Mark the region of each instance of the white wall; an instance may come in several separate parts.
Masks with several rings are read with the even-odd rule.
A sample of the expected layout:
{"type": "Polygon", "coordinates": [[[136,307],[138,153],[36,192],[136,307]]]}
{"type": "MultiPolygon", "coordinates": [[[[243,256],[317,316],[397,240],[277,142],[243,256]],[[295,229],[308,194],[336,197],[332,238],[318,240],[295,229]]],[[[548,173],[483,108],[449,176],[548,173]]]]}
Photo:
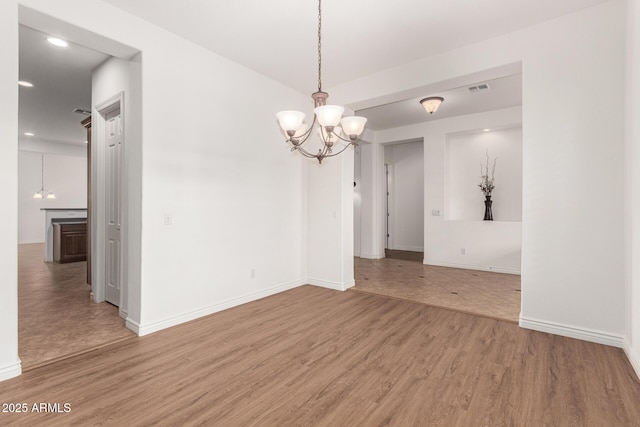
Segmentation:
{"type": "MultiPolygon", "coordinates": [[[[447,146],[451,135],[465,133],[486,128],[502,128],[512,126],[520,122],[522,115],[522,108],[512,108],[471,115],[455,117],[432,121],[421,124],[380,131],[376,135],[376,143],[384,143],[391,141],[424,138],[424,260],[425,264],[484,270],[519,274],[521,261],[521,223],[517,221],[482,221],[484,210],[483,198],[478,196],[477,217],[472,220],[449,220],[447,210],[447,146]],[[439,211],[441,215],[433,215],[434,210],[439,211]]],[[[473,190],[478,178],[469,184],[473,190]]],[[[476,179],[479,172],[479,166],[474,168],[476,179]]],[[[475,191],[483,196],[476,186],[475,191]]]]}
{"type": "Polygon", "coordinates": [[[3,186],[3,207],[0,211],[0,289],[0,381],[19,375],[21,371],[20,361],[18,357],[18,343],[17,339],[18,327],[17,292],[18,196],[18,87],[16,83],[18,79],[18,25],[16,1],[1,1],[0,6],[0,37],[3,41],[0,46],[0,118],[0,180],[3,186]]]}
{"type": "Polygon", "coordinates": [[[389,235],[388,244],[390,249],[422,252],[424,248],[424,162],[423,141],[385,145],[385,163],[389,168],[389,235]]]}
{"type": "MultiPolygon", "coordinates": [[[[369,143],[360,146],[360,180],[359,184],[360,210],[359,214],[354,225],[360,229],[360,250],[359,257],[370,259],[381,259],[385,257],[386,233],[386,203],[384,165],[384,148],[381,144],[369,143]]],[[[375,139],[375,135],[371,135],[371,139],[375,139]]]]}
{"type": "Polygon", "coordinates": [[[626,202],[626,212],[625,233],[627,238],[625,247],[626,251],[625,259],[627,266],[626,272],[627,292],[626,321],[627,319],[625,350],[636,372],[640,376],[640,227],[640,150],[637,145],[640,137],[640,80],[638,76],[640,72],[640,30],[640,0],[628,0],[627,5],[627,32],[626,105],[627,109],[626,120],[626,148],[625,152],[626,182],[625,190],[626,202]]]}
{"type": "Polygon", "coordinates": [[[621,346],[625,320],[623,260],[623,170],[625,1],[614,0],[518,31],[374,74],[329,90],[336,101],[350,105],[493,68],[522,61],[523,85],[523,204],[522,237],[522,303],[521,326],[621,346]],[[593,102],[594,88],[602,87],[604,81],[607,89],[597,91],[598,103],[593,102]]]}
{"type": "Polygon", "coordinates": [[[495,187],[492,193],[492,210],[494,221],[521,221],[522,217],[522,129],[518,128],[451,134],[447,135],[445,167],[445,217],[449,220],[465,220],[470,221],[483,219],[485,208],[484,203],[485,197],[478,186],[481,175],[487,171],[487,153],[489,157],[488,168],[491,176],[495,160],[495,187]]]}
{"type": "Polygon", "coordinates": [[[353,200],[354,154],[351,146],[339,156],[324,160],[322,166],[313,161],[308,165],[307,186],[309,195],[307,199],[308,226],[307,255],[307,281],[311,284],[338,290],[344,290],[355,285],[353,266],[354,207],[353,200]]]}
{"type": "Polygon", "coordinates": [[[34,193],[40,189],[42,172],[41,163],[43,153],[20,150],[18,160],[19,177],[18,182],[18,219],[19,244],[44,242],[45,236],[45,215],[41,208],[86,208],[86,202],[87,176],[86,147],[74,146],[79,149],[77,155],[73,156],[57,154],[44,154],[44,184],[45,190],[52,191],[56,197],[55,199],[33,199],[34,193]]]}

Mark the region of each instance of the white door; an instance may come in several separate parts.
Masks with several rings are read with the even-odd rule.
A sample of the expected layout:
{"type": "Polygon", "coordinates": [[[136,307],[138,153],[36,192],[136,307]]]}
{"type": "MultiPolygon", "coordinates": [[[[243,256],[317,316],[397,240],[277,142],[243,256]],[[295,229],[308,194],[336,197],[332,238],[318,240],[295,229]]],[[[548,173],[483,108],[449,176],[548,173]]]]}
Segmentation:
{"type": "Polygon", "coordinates": [[[121,272],[120,264],[121,258],[121,211],[120,207],[121,191],[121,165],[122,143],[122,127],[120,109],[119,107],[106,115],[106,166],[105,170],[106,192],[106,202],[105,206],[106,216],[106,288],[105,293],[106,301],[116,306],[120,306],[121,272]]]}

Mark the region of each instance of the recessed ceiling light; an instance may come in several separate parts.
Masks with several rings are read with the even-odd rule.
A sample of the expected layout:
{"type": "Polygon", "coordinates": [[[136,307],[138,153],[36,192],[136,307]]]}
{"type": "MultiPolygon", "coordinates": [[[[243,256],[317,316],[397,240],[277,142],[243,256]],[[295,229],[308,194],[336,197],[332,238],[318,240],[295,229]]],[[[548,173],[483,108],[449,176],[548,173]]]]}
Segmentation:
{"type": "Polygon", "coordinates": [[[50,36],[47,40],[49,43],[55,46],[60,47],[67,47],[68,45],[69,44],[65,41],[59,38],[51,37],[50,36]]]}
{"type": "Polygon", "coordinates": [[[34,136],[34,133],[30,132],[25,132],[24,135],[29,136],[34,136]]]}
{"type": "Polygon", "coordinates": [[[18,81],[18,85],[25,87],[33,87],[33,84],[27,81],[18,81]]]}
{"type": "Polygon", "coordinates": [[[488,128],[486,128],[482,130],[484,131],[482,132],[488,132],[492,130],[488,128]]]}

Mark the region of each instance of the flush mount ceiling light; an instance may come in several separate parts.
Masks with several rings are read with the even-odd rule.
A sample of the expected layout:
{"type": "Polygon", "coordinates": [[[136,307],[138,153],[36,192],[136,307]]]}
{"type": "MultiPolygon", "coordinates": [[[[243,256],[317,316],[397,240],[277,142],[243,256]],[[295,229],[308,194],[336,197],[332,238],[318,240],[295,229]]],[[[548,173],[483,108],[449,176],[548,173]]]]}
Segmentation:
{"type": "Polygon", "coordinates": [[[432,114],[436,112],[440,105],[444,100],[444,98],[440,97],[428,97],[421,100],[420,99],[420,104],[423,104],[422,105],[428,113],[432,114]]]}
{"type": "Polygon", "coordinates": [[[59,38],[54,37],[50,37],[46,39],[51,44],[58,47],[67,47],[68,45],[69,44],[65,41],[59,38]]]}
{"type": "Polygon", "coordinates": [[[351,145],[357,145],[356,140],[363,131],[367,119],[363,117],[352,116],[341,118],[345,107],[334,105],[325,105],[329,94],[322,91],[321,72],[321,0],[318,0],[318,91],[310,95],[314,101],[314,117],[311,126],[304,124],[305,114],[298,111],[281,111],[276,114],[279,124],[287,137],[286,141],[291,147],[291,151],[297,151],[304,156],[310,158],[316,158],[320,164],[324,158],[338,155],[351,145]],[[318,122],[318,132],[322,145],[314,155],[302,147],[311,134],[313,127],[318,122]]]}
{"type": "Polygon", "coordinates": [[[25,132],[24,135],[27,136],[34,136],[34,133],[30,132],[25,132]]]}
{"type": "Polygon", "coordinates": [[[25,81],[18,81],[18,85],[24,87],[33,87],[33,84],[31,82],[25,81]]]}
{"type": "Polygon", "coordinates": [[[33,196],[34,199],[42,199],[46,197],[47,199],[55,199],[56,197],[52,191],[49,191],[45,190],[44,185],[44,154],[42,154],[41,157],[41,189],[36,192],[33,196]],[[45,195],[46,192],[46,196],[45,195]]]}

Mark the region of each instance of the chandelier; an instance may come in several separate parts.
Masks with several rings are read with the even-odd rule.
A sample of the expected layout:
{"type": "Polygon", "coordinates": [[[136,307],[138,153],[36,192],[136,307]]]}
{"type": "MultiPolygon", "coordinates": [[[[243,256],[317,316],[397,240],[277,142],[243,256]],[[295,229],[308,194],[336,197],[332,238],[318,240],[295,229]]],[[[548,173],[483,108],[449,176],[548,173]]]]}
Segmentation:
{"type": "Polygon", "coordinates": [[[356,145],[357,138],[363,131],[367,119],[363,117],[351,116],[342,118],[344,107],[336,105],[325,105],[329,94],[322,91],[321,72],[321,0],[318,0],[318,91],[311,95],[314,102],[314,117],[311,126],[304,124],[305,114],[298,111],[281,111],[276,114],[279,124],[287,137],[286,141],[291,147],[291,151],[297,151],[304,156],[310,158],[316,158],[320,164],[324,158],[338,155],[351,145],[356,145]],[[318,132],[322,145],[315,154],[306,150],[303,145],[309,138],[316,123],[318,123],[318,132]]]}

